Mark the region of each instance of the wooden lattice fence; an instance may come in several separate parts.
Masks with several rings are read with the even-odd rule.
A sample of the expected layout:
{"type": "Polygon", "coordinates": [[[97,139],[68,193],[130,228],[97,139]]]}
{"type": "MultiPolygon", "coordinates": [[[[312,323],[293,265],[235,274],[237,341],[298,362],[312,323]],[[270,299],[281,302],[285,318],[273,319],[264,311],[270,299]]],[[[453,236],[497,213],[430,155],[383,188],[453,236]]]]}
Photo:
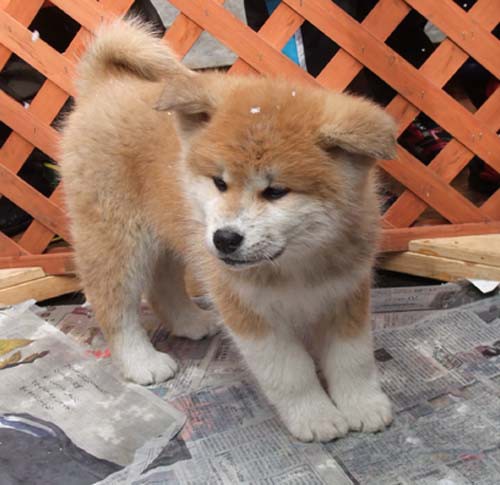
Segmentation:
{"type": "MultiPolygon", "coordinates": [[[[443,88],[470,56],[498,79],[500,75],[500,43],[491,32],[500,22],[500,1],[480,0],[467,12],[450,0],[380,0],[360,24],[330,0],[283,0],[258,32],[253,31],[225,9],[221,0],[169,0],[180,12],[164,38],[181,58],[187,54],[204,30],[233,51],[239,57],[228,73],[249,74],[261,73],[284,76],[335,90],[345,90],[365,67],[398,93],[385,108],[398,120],[400,135],[422,111],[454,137],[429,164],[425,165],[399,145],[397,161],[379,161],[380,167],[404,188],[383,217],[383,251],[406,250],[409,240],[425,237],[500,232],[500,190],[479,203],[470,201],[466,195],[452,186],[453,181],[475,155],[500,173],[500,89],[496,90],[474,113],[467,110],[443,88]],[[416,10],[446,34],[446,38],[417,70],[384,42],[412,10],[416,10]],[[315,79],[282,54],[281,50],[306,19],[341,47],[315,79]],[[443,224],[414,226],[427,207],[441,215],[443,224]]],[[[42,0],[0,0],[0,72],[14,53],[47,78],[28,107],[24,106],[5,92],[0,92],[0,121],[12,131],[0,148],[0,193],[32,216],[34,220],[20,236],[10,237],[0,232],[0,267],[41,266],[49,273],[63,273],[72,271],[71,248],[51,247],[54,234],[71,241],[63,206],[60,186],[47,198],[17,174],[35,148],[57,161],[58,131],[52,125],[58,114],[75,90],[72,81],[75,65],[93,31],[103,22],[127,12],[134,0],[50,0],[52,4],[77,22],[80,28],[65,51],[61,54],[28,28],[46,2],[42,0]]]]}

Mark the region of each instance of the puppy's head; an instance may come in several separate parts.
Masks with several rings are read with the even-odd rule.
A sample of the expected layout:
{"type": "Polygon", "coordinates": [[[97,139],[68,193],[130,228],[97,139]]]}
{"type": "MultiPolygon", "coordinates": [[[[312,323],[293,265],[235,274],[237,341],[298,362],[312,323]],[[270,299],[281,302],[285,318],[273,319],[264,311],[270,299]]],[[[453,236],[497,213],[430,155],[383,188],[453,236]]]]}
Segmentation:
{"type": "Polygon", "coordinates": [[[310,87],[298,87],[284,81],[261,78],[239,78],[217,74],[199,75],[186,86],[168,86],[158,104],[158,109],[171,111],[175,116],[184,152],[185,166],[184,187],[194,204],[196,216],[206,229],[206,242],[208,249],[229,267],[241,269],[269,263],[284,265],[305,261],[310,253],[331,243],[347,230],[355,230],[355,218],[365,210],[373,211],[373,207],[363,207],[370,198],[365,195],[372,192],[370,170],[377,158],[391,159],[395,151],[395,127],[393,121],[383,110],[367,100],[310,87]]]}

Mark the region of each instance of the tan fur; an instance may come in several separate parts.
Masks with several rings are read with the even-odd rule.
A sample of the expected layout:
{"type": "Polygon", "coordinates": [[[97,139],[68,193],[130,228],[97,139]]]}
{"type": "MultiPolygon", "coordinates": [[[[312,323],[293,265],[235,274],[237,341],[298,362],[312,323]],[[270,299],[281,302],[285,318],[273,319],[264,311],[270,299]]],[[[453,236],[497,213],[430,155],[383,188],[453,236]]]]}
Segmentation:
{"type": "Polygon", "coordinates": [[[137,304],[128,300],[130,286],[146,289],[156,285],[154,265],[166,255],[177,260],[182,267],[187,261],[213,298],[227,325],[237,334],[258,337],[267,333],[268,322],[253,308],[249,308],[234,289],[243,282],[264,289],[286,288],[293,277],[291,265],[265,264],[242,271],[232,271],[205,248],[205,226],[194,216],[183,167],[194,177],[212,177],[224,170],[230,170],[232,183],[227,206],[228,211],[239,211],[246,182],[251,175],[273,166],[273,182],[290,188],[292,193],[335,206],[339,216],[339,226],[335,237],[318,247],[313,257],[300,263],[300,285],[313,288],[328,279],[347,280],[355,269],[361,275],[346,310],[353,318],[340,318],[331,324],[349,326],[344,331],[351,335],[356,325],[365,325],[369,286],[366,282],[373,262],[378,234],[378,208],[372,166],[375,157],[391,157],[394,152],[394,124],[384,112],[369,101],[277,79],[229,76],[219,73],[194,74],[181,66],[167,48],[138,25],[120,25],[104,31],[81,64],[80,92],[74,112],[68,118],[62,142],[62,170],[75,244],[77,265],[82,282],[108,340],[112,344],[125,308],[137,304]],[[261,109],[256,115],[249,112],[252,106],[261,109]]]}

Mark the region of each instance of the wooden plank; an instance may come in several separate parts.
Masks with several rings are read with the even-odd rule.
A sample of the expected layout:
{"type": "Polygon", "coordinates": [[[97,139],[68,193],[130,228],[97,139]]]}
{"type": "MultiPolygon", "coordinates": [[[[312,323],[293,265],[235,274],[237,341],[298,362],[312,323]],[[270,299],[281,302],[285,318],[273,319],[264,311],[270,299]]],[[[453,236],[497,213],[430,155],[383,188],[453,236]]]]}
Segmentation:
{"type": "Polygon", "coordinates": [[[447,219],[451,222],[458,223],[478,222],[490,220],[490,218],[482,214],[478,208],[457,191],[448,185],[438,177],[434,173],[413,157],[398,144],[398,155],[396,160],[389,161],[383,160],[379,160],[379,166],[389,173],[406,187],[408,188],[447,219]]]}
{"type": "Polygon", "coordinates": [[[494,221],[492,222],[460,224],[451,224],[413,227],[409,228],[385,229],[382,232],[382,240],[380,246],[381,252],[392,252],[405,251],[409,248],[409,241],[418,239],[444,237],[450,237],[470,235],[491,234],[500,233],[500,221],[494,221]]]}
{"type": "Polygon", "coordinates": [[[32,144],[40,149],[40,150],[54,159],[58,159],[58,154],[57,147],[59,139],[59,134],[51,127],[43,123],[29,111],[25,109],[21,105],[11,98],[4,92],[0,90],[0,120],[32,144]]]}
{"type": "Polygon", "coordinates": [[[67,241],[71,241],[66,215],[59,207],[27,183],[10,171],[0,163],[0,193],[27,212],[55,233],[59,234],[67,241]]]}
{"type": "Polygon", "coordinates": [[[410,252],[406,252],[385,257],[379,264],[379,267],[387,270],[405,273],[413,275],[437,279],[443,281],[454,281],[467,278],[491,280],[496,281],[500,281],[500,267],[491,266],[475,263],[470,263],[457,260],[433,256],[410,252]]]}
{"type": "Polygon", "coordinates": [[[191,0],[187,2],[183,0],[169,0],[172,4],[195,22],[242,58],[255,69],[260,72],[282,77],[287,76],[309,84],[315,84],[315,79],[284,55],[276,50],[261,38],[252,30],[240,21],[231,13],[212,0],[191,0]]]}
{"type": "Polygon", "coordinates": [[[73,276],[46,276],[41,278],[26,282],[6,288],[0,290],[0,304],[5,305],[9,305],[16,304],[29,299],[33,299],[40,301],[69,293],[77,292],[81,290],[81,284],[77,278],[73,276]]]}
{"type": "Polygon", "coordinates": [[[73,257],[73,253],[70,251],[61,253],[35,255],[23,255],[16,257],[8,257],[4,256],[0,257],[0,268],[18,268],[35,266],[39,266],[44,270],[46,274],[52,274],[56,275],[71,274],[75,272],[73,257]]]}
{"type": "MultiPolygon", "coordinates": [[[[404,0],[427,19],[432,19],[432,23],[436,26],[473,58],[498,78],[500,78],[500,44],[497,39],[480,24],[473,21],[465,11],[451,0],[441,0],[439,3],[434,0],[404,0]]],[[[496,22],[500,22],[500,3],[496,2],[496,22]]]]}
{"type": "Polygon", "coordinates": [[[64,90],[70,94],[74,95],[75,89],[72,80],[74,76],[75,66],[73,62],[68,59],[63,57],[54,49],[41,39],[33,40],[33,33],[21,24],[11,17],[4,11],[0,10],[0,42],[10,50],[15,53],[29,64],[64,90]]]}
{"type": "Polygon", "coordinates": [[[32,267],[30,268],[22,268],[4,269],[0,269],[0,289],[2,289],[16,285],[22,283],[40,278],[47,276],[41,267],[32,267]]]}
{"type": "Polygon", "coordinates": [[[411,241],[409,245],[410,251],[418,253],[458,260],[483,264],[500,267],[500,234],[490,234],[492,235],[465,236],[454,238],[447,238],[425,239],[411,241]]]}
{"type": "Polygon", "coordinates": [[[311,22],[319,29],[395,89],[413,104],[426,113],[472,151],[500,172],[500,139],[487,126],[476,119],[469,111],[427,79],[405,60],[361,26],[343,10],[328,0],[317,0],[305,2],[301,0],[283,0],[297,12],[311,22]]]}

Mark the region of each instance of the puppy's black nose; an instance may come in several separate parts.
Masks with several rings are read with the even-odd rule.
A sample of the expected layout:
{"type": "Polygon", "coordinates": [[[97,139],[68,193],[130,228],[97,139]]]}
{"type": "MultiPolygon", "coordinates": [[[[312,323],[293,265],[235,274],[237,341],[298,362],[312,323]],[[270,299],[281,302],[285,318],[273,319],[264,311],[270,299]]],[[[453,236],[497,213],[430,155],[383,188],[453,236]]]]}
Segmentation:
{"type": "Polygon", "coordinates": [[[225,254],[229,254],[235,252],[241,244],[244,238],[241,234],[228,229],[220,229],[216,230],[213,236],[213,241],[216,248],[221,252],[225,254]]]}

